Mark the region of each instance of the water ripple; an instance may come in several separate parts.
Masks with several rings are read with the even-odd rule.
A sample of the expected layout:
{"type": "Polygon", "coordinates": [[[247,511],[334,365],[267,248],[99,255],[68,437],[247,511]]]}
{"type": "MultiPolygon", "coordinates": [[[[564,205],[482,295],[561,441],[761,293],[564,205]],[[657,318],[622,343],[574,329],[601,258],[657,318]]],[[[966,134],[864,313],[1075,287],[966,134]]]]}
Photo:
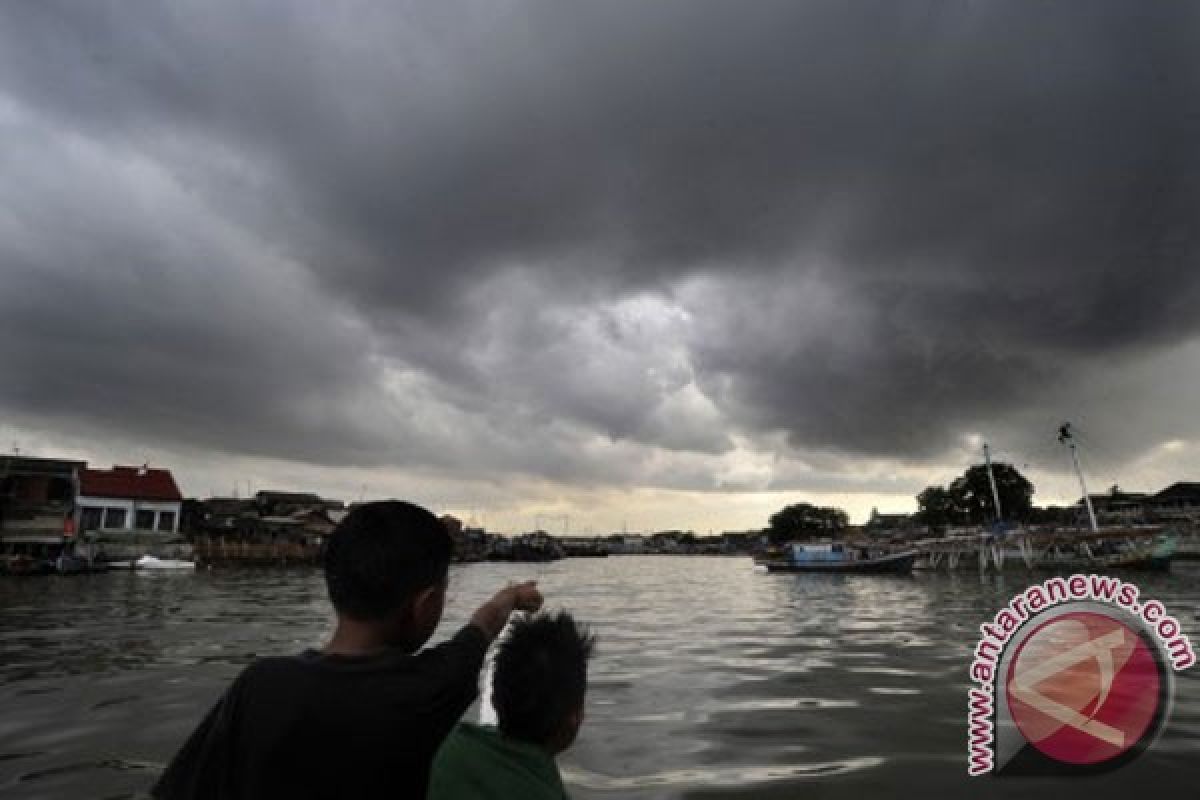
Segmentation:
{"type": "Polygon", "coordinates": [[[627,776],[615,777],[573,768],[564,769],[564,778],[573,785],[586,789],[607,792],[618,792],[637,789],[679,787],[734,787],[743,788],[774,781],[830,777],[873,768],[886,763],[883,757],[861,757],[846,760],[784,766],[753,765],[749,766],[681,769],[627,776]]]}
{"type": "MultiPolygon", "coordinates": [[[[586,722],[577,742],[560,760],[573,799],[819,796],[823,798],[908,797],[918,789],[936,797],[995,797],[1058,800],[1072,793],[1057,782],[967,782],[964,763],[966,670],[980,623],[1027,583],[1014,576],[921,575],[908,577],[757,575],[745,558],[616,557],[562,561],[551,565],[481,564],[451,569],[449,612],[437,636],[449,636],[476,605],[509,580],[537,577],[551,607],[567,607],[592,624],[600,639],[590,671],[586,722]]],[[[274,571],[209,571],[180,575],[109,574],[88,579],[0,580],[0,793],[53,798],[139,798],[237,671],[258,656],[295,652],[323,641],[333,619],[318,570],[274,571]]],[[[1148,787],[1192,786],[1200,743],[1200,668],[1179,676],[1173,716],[1160,743],[1138,763],[1087,787],[1090,800],[1125,798],[1148,787]]],[[[1144,595],[1158,598],[1180,616],[1195,642],[1200,569],[1141,578],[1144,595]]]]}

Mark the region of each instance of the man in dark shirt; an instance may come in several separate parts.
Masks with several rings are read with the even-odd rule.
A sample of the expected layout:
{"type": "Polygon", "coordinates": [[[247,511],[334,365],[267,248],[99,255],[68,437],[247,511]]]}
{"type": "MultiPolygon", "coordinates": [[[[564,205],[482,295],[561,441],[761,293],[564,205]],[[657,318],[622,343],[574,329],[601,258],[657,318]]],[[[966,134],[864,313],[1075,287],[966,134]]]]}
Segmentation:
{"type": "Polygon", "coordinates": [[[401,501],[365,504],[351,511],[330,537],[325,558],[325,579],[337,617],[337,628],[325,648],[295,656],[262,659],[243,670],[181,749],[151,793],[161,800],[206,800],[210,798],[312,800],[331,798],[424,800],[432,758],[440,744],[476,696],[478,676],[487,648],[515,609],[537,611],[543,600],[532,582],[504,588],[476,611],[469,622],[447,642],[417,653],[435,631],[443,611],[452,543],[441,522],[427,510],[401,501]]]}

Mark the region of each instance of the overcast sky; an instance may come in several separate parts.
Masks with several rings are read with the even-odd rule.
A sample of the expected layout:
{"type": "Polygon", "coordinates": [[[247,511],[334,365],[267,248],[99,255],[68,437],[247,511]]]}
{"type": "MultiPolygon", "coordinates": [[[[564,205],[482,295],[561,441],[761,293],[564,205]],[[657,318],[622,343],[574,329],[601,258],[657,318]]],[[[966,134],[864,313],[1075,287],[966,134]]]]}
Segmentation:
{"type": "Polygon", "coordinates": [[[1041,503],[1077,497],[1053,432],[1066,418],[1078,425],[1093,486],[1149,489],[1200,476],[1200,9],[1193,3],[897,2],[571,2],[10,2],[0,4],[0,427],[4,450],[173,467],[187,495],[276,488],[316,490],[343,498],[403,496],[504,529],[571,528],[757,528],[782,504],[802,500],[842,505],[859,521],[872,509],[908,510],[921,487],[950,480],[977,459],[982,441],[1035,479],[1041,503]]]}

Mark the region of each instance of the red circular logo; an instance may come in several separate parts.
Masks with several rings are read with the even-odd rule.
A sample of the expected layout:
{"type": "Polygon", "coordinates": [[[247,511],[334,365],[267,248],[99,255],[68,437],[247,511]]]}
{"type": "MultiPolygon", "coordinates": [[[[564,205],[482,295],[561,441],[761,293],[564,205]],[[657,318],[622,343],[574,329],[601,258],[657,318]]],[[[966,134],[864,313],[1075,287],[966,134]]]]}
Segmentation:
{"type": "Polygon", "coordinates": [[[1058,616],[1037,628],[1022,642],[1010,665],[1005,686],[1012,719],[1026,740],[1051,759],[1075,765],[1090,765],[1108,761],[1130,750],[1144,738],[1158,715],[1162,682],[1157,661],[1141,635],[1122,621],[1100,613],[1079,611],[1058,616]]]}

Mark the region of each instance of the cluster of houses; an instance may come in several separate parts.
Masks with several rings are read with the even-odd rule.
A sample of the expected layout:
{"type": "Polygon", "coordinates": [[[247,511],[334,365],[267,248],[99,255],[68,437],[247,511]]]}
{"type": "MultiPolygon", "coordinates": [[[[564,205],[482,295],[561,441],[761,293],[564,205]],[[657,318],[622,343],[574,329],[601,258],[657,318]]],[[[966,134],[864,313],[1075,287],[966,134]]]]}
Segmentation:
{"type": "MultiPolygon", "coordinates": [[[[342,502],[303,492],[259,491],[252,497],[213,497],[205,500],[185,499],[170,470],[146,465],[93,468],[83,461],[14,455],[0,456],[0,555],[54,559],[69,548],[99,561],[135,560],[147,552],[166,557],[197,557],[207,561],[316,561],[320,556],[326,539],[349,510],[342,502]]],[[[503,560],[537,561],[616,554],[738,554],[751,552],[761,544],[761,532],[727,532],[715,537],[699,537],[688,531],[666,531],[650,534],[622,533],[600,536],[553,536],[541,530],[516,536],[492,534],[446,515],[442,519],[456,544],[456,557],[463,561],[503,560]]]]}
{"type": "Polygon", "coordinates": [[[74,554],[105,562],[132,561],[149,552],[162,557],[188,557],[198,548],[221,546],[233,541],[241,545],[288,545],[315,556],[345,511],[342,504],[305,493],[263,491],[248,499],[215,497],[207,500],[185,499],[170,470],[146,465],[94,469],[83,461],[12,455],[0,456],[0,555],[55,559],[69,547],[74,554]]]}
{"type": "MultiPolygon", "coordinates": [[[[249,498],[215,497],[204,500],[185,499],[169,469],[139,465],[97,469],[77,460],[32,457],[0,454],[0,555],[54,557],[68,545],[86,550],[89,558],[134,559],[148,551],[168,555],[194,552],[208,560],[273,560],[281,554],[300,560],[318,560],[327,537],[349,510],[342,502],[302,492],[261,491],[249,498]]],[[[543,561],[560,558],[630,554],[748,554],[765,545],[762,531],[727,532],[702,538],[689,531],[556,537],[540,530],[518,536],[493,535],[480,528],[467,526],[450,515],[441,519],[456,542],[456,557],[462,561],[506,560],[543,561]]],[[[1200,527],[1200,482],[1178,482],[1156,493],[1126,492],[1117,487],[1089,497],[1100,525],[1173,524],[1200,527]]],[[[929,533],[914,514],[881,514],[876,509],[860,532],[879,537],[920,537],[929,533]]],[[[1046,521],[1059,524],[1076,524],[1084,515],[1082,499],[1071,507],[1036,510],[1046,521]]]]}
{"type": "Polygon", "coordinates": [[[263,490],[249,498],[215,497],[204,500],[189,501],[187,530],[193,539],[215,540],[234,540],[259,544],[289,543],[319,546],[348,512],[344,503],[308,493],[263,490]]]}
{"type": "Polygon", "coordinates": [[[690,531],[672,530],[647,534],[612,534],[602,539],[609,551],[616,554],[636,554],[725,555],[748,554],[756,551],[766,544],[762,531],[728,531],[712,536],[699,536],[690,531]]]}
{"type": "Polygon", "coordinates": [[[126,551],[142,553],[150,543],[163,549],[164,554],[171,554],[171,548],[187,546],[181,532],[185,501],[169,470],[116,465],[110,469],[93,469],[82,461],[10,455],[0,457],[0,553],[52,557],[60,553],[66,543],[83,543],[94,552],[117,558],[125,557],[126,551]]]}
{"type": "Polygon", "coordinates": [[[1193,523],[1200,522],[1200,482],[1176,482],[1156,493],[1126,492],[1115,486],[1106,493],[1089,495],[1095,512],[1099,521],[1125,524],[1182,522],[1193,523]]]}
{"type": "Polygon", "coordinates": [[[636,533],[617,533],[593,536],[554,536],[542,530],[515,536],[490,534],[480,528],[465,527],[460,520],[448,515],[441,518],[455,541],[456,558],[461,561],[544,561],[567,557],[588,557],[631,554],[712,555],[750,554],[764,545],[762,531],[724,532],[718,536],[700,537],[689,531],[664,531],[650,534],[636,533]]]}

